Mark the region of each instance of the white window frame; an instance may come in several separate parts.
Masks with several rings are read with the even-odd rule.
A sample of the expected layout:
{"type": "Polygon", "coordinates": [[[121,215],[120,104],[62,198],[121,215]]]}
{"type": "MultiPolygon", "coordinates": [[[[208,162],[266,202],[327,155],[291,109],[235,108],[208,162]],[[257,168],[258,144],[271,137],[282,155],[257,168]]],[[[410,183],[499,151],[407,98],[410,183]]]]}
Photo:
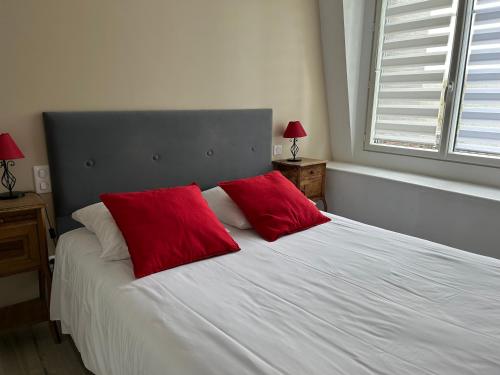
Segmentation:
{"type": "Polygon", "coordinates": [[[367,108],[367,121],[364,139],[364,150],[369,151],[432,159],[500,168],[500,157],[457,152],[453,150],[455,141],[464,79],[464,73],[467,58],[469,35],[471,29],[474,0],[459,0],[456,21],[451,60],[452,62],[449,66],[448,83],[445,95],[445,109],[441,133],[441,140],[439,150],[428,150],[389,145],[375,144],[371,143],[374,130],[374,116],[376,112],[375,94],[378,90],[377,68],[379,58],[379,45],[383,42],[382,38],[381,27],[382,18],[385,13],[384,0],[377,0],[376,11],[373,27],[373,37],[369,87],[369,96],[367,108]]]}

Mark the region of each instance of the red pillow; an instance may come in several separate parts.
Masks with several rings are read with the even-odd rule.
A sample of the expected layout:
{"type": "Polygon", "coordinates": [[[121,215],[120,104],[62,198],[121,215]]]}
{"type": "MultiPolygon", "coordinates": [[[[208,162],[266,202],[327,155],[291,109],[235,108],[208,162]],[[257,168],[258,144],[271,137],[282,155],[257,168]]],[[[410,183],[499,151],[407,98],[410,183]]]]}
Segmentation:
{"type": "Polygon", "coordinates": [[[203,259],[237,251],[239,247],[213,213],[204,199],[197,184],[182,187],[154,190],[142,192],[103,194],[100,197],[113,216],[127,243],[133,265],[135,277],[140,278],[164,270],[203,259]]]}
{"type": "Polygon", "coordinates": [[[273,241],[282,236],[296,232],[330,221],[328,217],[324,216],[293,184],[278,171],[274,171],[266,174],[250,178],[224,182],[219,184],[243,212],[255,230],[266,240],[273,241]]]}

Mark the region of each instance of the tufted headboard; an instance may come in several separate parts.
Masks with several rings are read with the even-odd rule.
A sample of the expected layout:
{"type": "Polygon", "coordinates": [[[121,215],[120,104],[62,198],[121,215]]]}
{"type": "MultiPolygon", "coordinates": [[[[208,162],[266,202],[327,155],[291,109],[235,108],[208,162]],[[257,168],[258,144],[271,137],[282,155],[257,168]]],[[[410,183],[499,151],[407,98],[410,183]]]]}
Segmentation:
{"type": "Polygon", "coordinates": [[[43,115],[54,198],[56,220],[59,234],[80,226],[69,217],[74,210],[99,201],[99,194],[106,192],[122,192],[180,185],[196,182],[204,189],[215,186],[219,181],[256,175],[271,170],[272,109],[252,109],[248,110],[198,110],[159,111],[71,112],[45,112],[43,115]]]}

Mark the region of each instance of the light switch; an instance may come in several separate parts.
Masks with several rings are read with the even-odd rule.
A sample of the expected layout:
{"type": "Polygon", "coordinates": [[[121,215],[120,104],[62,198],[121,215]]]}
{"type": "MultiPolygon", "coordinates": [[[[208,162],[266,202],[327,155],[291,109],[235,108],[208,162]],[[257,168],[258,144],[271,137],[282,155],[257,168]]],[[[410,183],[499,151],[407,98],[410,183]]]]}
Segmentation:
{"type": "Polygon", "coordinates": [[[49,166],[47,164],[42,166],[35,166],[33,167],[36,192],[40,194],[47,193],[51,193],[51,186],[49,166]]]}
{"type": "Polygon", "coordinates": [[[281,155],[283,151],[283,147],[282,144],[276,144],[275,146],[274,144],[273,151],[273,155],[276,156],[281,155]]]}

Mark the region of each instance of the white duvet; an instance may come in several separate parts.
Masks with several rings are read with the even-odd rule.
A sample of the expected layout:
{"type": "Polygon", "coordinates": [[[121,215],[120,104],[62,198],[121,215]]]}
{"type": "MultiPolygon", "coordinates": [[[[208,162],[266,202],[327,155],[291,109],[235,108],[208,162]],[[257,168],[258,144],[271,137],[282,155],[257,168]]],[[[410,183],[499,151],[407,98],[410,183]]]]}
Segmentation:
{"type": "Polygon", "coordinates": [[[253,231],[230,228],[231,234],[242,248],[240,252],[194,263],[134,281],[130,260],[107,262],[98,257],[99,244],[95,236],[83,228],[67,233],[60,238],[53,284],[51,318],[61,320],[64,332],[71,334],[88,369],[98,375],[175,374],[322,374],[500,374],[500,261],[380,229],[331,215],[332,222],[269,243],[259,238],[253,231]]]}

